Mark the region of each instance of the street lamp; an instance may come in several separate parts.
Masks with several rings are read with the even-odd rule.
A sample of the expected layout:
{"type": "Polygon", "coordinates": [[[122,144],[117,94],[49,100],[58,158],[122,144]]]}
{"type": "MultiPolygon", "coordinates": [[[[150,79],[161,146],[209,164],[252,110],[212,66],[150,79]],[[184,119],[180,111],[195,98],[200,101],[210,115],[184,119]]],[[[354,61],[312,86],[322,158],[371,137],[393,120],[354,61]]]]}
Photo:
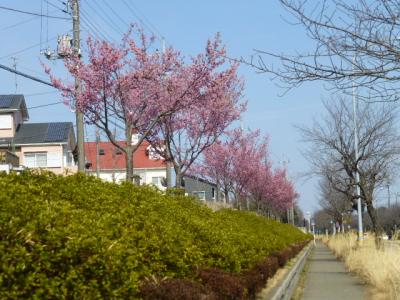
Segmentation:
{"type": "Polygon", "coordinates": [[[309,234],[311,231],[311,223],[310,225],[311,218],[311,214],[310,212],[306,212],[308,225],[307,224],[308,232],[309,234]]]}
{"type": "MultiPolygon", "coordinates": [[[[359,142],[357,124],[357,99],[355,91],[355,84],[353,80],[352,87],[353,112],[354,132],[355,155],[355,161],[356,167],[355,174],[356,194],[357,202],[358,224],[358,239],[359,241],[363,240],[363,233],[362,212],[360,192],[360,185],[359,187],[360,179],[358,169],[358,162],[359,158],[358,145],[359,142]]],[[[354,56],[353,60],[355,64],[356,57],[354,56]]]]}

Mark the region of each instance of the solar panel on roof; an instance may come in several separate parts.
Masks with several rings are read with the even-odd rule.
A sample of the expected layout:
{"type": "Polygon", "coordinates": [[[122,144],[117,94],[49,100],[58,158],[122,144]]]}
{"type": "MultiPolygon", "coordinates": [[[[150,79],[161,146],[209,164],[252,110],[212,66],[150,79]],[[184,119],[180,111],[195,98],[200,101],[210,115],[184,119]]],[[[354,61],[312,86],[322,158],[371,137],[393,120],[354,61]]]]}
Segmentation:
{"type": "Polygon", "coordinates": [[[11,107],[13,100],[13,98],[11,97],[1,97],[0,100],[0,108],[7,108],[11,107]]]}
{"type": "Polygon", "coordinates": [[[47,136],[46,134],[45,142],[51,142],[64,141],[67,127],[68,124],[66,123],[50,123],[48,127],[47,136]]]}

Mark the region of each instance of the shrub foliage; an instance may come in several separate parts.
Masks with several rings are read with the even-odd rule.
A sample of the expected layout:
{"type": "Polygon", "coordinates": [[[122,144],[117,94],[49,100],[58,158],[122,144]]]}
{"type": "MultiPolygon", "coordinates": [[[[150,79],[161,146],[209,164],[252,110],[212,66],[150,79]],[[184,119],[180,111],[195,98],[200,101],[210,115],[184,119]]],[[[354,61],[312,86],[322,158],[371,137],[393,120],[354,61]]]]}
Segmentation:
{"type": "MultiPolygon", "coordinates": [[[[235,286],[232,290],[241,297],[247,293],[246,279],[238,279],[239,273],[253,276],[262,265],[275,266],[284,259],[276,254],[285,249],[292,249],[293,254],[300,250],[287,247],[306,241],[308,237],[293,227],[275,222],[248,212],[225,210],[214,212],[192,198],[175,193],[163,194],[151,186],[137,186],[127,183],[119,185],[103,182],[93,177],[80,174],[66,177],[45,173],[25,172],[21,174],[0,175],[0,299],[19,299],[23,298],[42,299],[118,299],[149,298],[157,286],[159,294],[166,295],[168,285],[174,287],[188,286],[211,299],[218,298],[214,293],[216,279],[221,278],[235,286]],[[263,260],[273,253],[277,258],[263,260]]],[[[176,295],[177,291],[168,291],[172,295],[176,295]]],[[[285,258],[291,253],[284,253],[285,258]]]]}

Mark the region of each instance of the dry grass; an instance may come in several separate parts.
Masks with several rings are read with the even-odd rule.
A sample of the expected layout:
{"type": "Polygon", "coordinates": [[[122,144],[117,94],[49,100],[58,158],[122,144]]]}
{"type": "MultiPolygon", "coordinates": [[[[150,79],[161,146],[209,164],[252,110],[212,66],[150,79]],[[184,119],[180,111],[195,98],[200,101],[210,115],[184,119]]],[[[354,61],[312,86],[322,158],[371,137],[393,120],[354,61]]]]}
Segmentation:
{"type": "Polygon", "coordinates": [[[392,242],[387,241],[379,251],[375,246],[374,237],[370,236],[365,239],[362,243],[358,244],[356,234],[352,233],[343,234],[339,234],[328,239],[326,238],[323,239],[334,253],[344,261],[349,271],[356,273],[367,283],[373,287],[378,298],[387,299],[400,299],[400,247],[392,242]]]}

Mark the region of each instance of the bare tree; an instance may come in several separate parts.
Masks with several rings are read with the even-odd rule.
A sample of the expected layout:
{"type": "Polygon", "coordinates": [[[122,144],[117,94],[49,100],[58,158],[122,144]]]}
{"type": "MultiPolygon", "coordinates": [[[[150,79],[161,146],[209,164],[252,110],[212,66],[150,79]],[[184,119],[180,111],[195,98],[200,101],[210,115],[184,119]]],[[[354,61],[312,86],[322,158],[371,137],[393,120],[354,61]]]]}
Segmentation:
{"type": "Polygon", "coordinates": [[[327,113],[324,119],[320,122],[316,121],[310,128],[300,128],[304,140],[311,145],[305,153],[312,166],[312,173],[327,179],[331,187],[346,196],[354,202],[355,172],[358,171],[360,175],[361,200],[365,205],[373,226],[373,229],[377,234],[380,230],[374,203],[374,192],[388,182],[396,167],[396,160],[400,155],[399,137],[395,128],[396,112],[392,106],[387,105],[374,106],[367,103],[362,103],[359,108],[359,120],[357,129],[359,133],[359,159],[355,161],[354,141],[353,116],[350,101],[341,98],[337,101],[330,101],[330,103],[324,103],[327,113]]]}
{"type": "Polygon", "coordinates": [[[321,180],[319,185],[320,189],[320,204],[322,209],[332,218],[334,222],[338,222],[341,228],[352,211],[353,197],[351,190],[352,189],[350,184],[346,184],[347,189],[345,191],[347,192],[342,192],[342,186],[344,186],[342,183],[332,182],[329,177],[326,177],[321,180]],[[340,187],[337,185],[340,184],[340,187]]]}
{"type": "Polygon", "coordinates": [[[360,89],[361,96],[374,101],[394,101],[399,99],[398,93],[400,77],[400,0],[357,0],[353,1],[341,0],[279,0],[285,9],[294,17],[296,25],[300,25],[305,29],[307,37],[311,39],[315,44],[312,51],[291,54],[287,53],[281,54],[269,52],[265,50],[257,50],[251,61],[241,61],[252,65],[262,72],[272,73],[285,87],[290,89],[308,81],[315,81],[320,80],[331,83],[331,87],[341,91],[351,89],[353,84],[360,89]],[[272,60],[279,60],[279,68],[268,62],[272,60]]]}
{"type": "Polygon", "coordinates": [[[333,217],[327,213],[324,209],[320,209],[313,214],[313,218],[315,222],[315,227],[318,233],[318,231],[321,233],[325,233],[326,230],[332,232],[332,223],[330,222],[335,221],[331,218],[333,217]]]}

